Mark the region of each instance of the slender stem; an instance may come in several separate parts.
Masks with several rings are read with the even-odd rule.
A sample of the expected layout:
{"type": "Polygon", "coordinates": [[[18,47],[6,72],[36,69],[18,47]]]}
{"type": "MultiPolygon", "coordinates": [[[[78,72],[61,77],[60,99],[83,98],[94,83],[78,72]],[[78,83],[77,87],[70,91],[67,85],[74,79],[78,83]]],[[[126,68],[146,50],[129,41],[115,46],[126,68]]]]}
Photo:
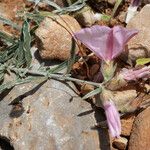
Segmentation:
{"type": "Polygon", "coordinates": [[[41,76],[45,76],[46,77],[55,79],[65,81],[72,81],[82,83],[88,84],[98,87],[102,86],[102,84],[89,81],[82,80],[70,77],[66,76],[68,75],[56,74],[49,74],[46,72],[42,72],[35,70],[22,69],[21,67],[21,69],[12,67],[7,67],[12,71],[16,71],[14,72],[20,71],[21,72],[25,72],[29,74],[41,76]]]}

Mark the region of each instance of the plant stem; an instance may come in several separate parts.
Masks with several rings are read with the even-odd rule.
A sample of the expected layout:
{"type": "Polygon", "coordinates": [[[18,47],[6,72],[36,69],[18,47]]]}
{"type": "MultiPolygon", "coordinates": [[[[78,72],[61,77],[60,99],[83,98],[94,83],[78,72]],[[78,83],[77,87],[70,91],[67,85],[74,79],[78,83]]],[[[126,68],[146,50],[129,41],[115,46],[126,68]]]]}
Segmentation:
{"type": "Polygon", "coordinates": [[[49,74],[46,72],[41,72],[36,70],[22,69],[23,68],[19,69],[21,68],[16,68],[9,66],[8,68],[12,71],[19,72],[17,71],[22,72],[26,72],[26,74],[30,74],[34,75],[43,76],[54,79],[65,81],[71,81],[75,82],[88,84],[98,87],[102,86],[102,84],[89,81],[82,80],[70,77],[66,75],[59,74],[55,74],[51,73],[49,74]]]}

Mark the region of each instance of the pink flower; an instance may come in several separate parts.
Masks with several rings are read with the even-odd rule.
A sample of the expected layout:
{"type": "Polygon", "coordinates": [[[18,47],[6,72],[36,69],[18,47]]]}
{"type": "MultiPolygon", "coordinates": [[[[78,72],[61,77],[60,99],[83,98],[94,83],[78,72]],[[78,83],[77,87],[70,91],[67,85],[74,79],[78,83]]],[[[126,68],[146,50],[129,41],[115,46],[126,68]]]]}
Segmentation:
{"type": "Polygon", "coordinates": [[[124,68],[121,73],[121,74],[125,80],[129,81],[134,80],[134,81],[140,78],[149,78],[150,76],[150,66],[146,66],[146,67],[139,69],[135,70],[131,69],[128,69],[124,68]]]}
{"type": "Polygon", "coordinates": [[[118,56],[124,49],[124,48],[127,43],[132,37],[138,33],[138,31],[137,30],[127,29],[123,27],[119,26],[114,26],[116,27],[111,28],[104,26],[95,25],[90,28],[86,28],[81,30],[81,31],[74,33],[76,39],[77,38],[79,40],[92,51],[100,58],[104,60],[105,61],[111,60],[118,56]]]}
{"type": "Polygon", "coordinates": [[[131,6],[134,7],[138,7],[141,1],[142,0],[131,0],[131,6]]]}
{"type": "Polygon", "coordinates": [[[104,103],[104,107],[106,116],[109,129],[110,133],[111,133],[112,137],[119,137],[121,133],[121,126],[120,117],[118,112],[113,102],[114,101],[105,101],[104,103]]]}

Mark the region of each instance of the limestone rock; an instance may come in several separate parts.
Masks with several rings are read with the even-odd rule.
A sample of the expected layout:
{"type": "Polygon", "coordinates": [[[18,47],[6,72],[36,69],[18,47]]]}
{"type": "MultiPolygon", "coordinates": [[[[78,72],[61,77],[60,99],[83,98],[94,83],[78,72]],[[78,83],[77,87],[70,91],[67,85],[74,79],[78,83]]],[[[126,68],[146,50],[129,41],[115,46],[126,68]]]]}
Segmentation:
{"type": "Polygon", "coordinates": [[[7,19],[11,19],[13,22],[14,20],[17,21],[15,20],[16,14],[16,9],[19,9],[17,8],[21,9],[25,4],[23,0],[14,0],[12,1],[8,0],[2,1],[0,0],[0,15],[7,19]]]}
{"type": "Polygon", "coordinates": [[[95,22],[94,16],[94,12],[89,8],[86,8],[86,7],[82,9],[81,12],[78,12],[75,17],[80,24],[81,25],[85,27],[89,27],[93,25],[95,22]]]}
{"type": "Polygon", "coordinates": [[[146,5],[146,4],[150,4],[150,0],[143,0],[142,3],[146,5]]]}
{"type": "Polygon", "coordinates": [[[121,119],[121,124],[122,130],[121,131],[121,135],[126,136],[130,136],[132,128],[132,127],[135,117],[134,115],[130,116],[129,116],[125,118],[121,119]]]}
{"type": "Polygon", "coordinates": [[[116,0],[107,0],[108,2],[109,3],[113,5],[116,3],[116,0]]]}
{"type": "Polygon", "coordinates": [[[143,111],[137,116],[133,125],[133,129],[130,137],[129,146],[129,150],[149,150],[150,148],[150,120],[149,113],[150,115],[150,107],[149,107],[143,111]]]}
{"type": "Polygon", "coordinates": [[[114,5],[116,1],[117,0],[92,0],[98,3],[103,2],[108,2],[110,4],[114,5]]]}
{"type": "Polygon", "coordinates": [[[36,33],[35,33],[38,38],[38,43],[37,41],[39,51],[41,58],[46,59],[54,59],[65,60],[69,58],[70,57],[70,53],[72,42],[72,37],[70,33],[78,31],[81,29],[80,26],[76,20],[72,17],[68,15],[64,15],[60,16],[56,16],[55,19],[50,18],[46,17],[40,25],[38,29],[36,31],[36,33]]]}
{"type": "Polygon", "coordinates": [[[122,137],[114,139],[113,144],[114,146],[120,150],[125,150],[127,145],[128,140],[125,138],[122,137]]]}
{"type": "Polygon", "coordinates": [[[118,110],[121,110],[132,101],[136,98],[137,94],[136,90],[132,89],[128,90],[120,91],[114,91],[113,93],[114,97],[114,101],[118,110]]]}
{"type": "Polygon", "coordinates": [[[131,39],[128,45],[128,51],[129,49],[128,56],[128,60],[130,61],[134,61],[139,58],[146,57],[150,57],[150,29],[149,31],[150,23],[150,4],[144,6],[140,12],[133,18],[130,21],[127,26],[127,28],[133,28],[139,30],[139,33],[135,37],[131,39]]]}
{"type": "MultiPolygon", "coordinates": [[[[15,87],[0,102],[0,136],[9,139],[11,143],[15,150],[28,150],[32,149],[39,150],[75,150],[100,150],[102,146],[105,150],[109,149],[109,145],[108,132],[100,129],[92,130],[92,128],[96,123],[95,114],[92,110],[90,104],[84,101],[76,95],[74,91],[66,85],[58,81],[50,80],[45,83],[37,84],[38,81],[22,85],[19,85],[15,87]]],[[[97,115],[101,117],[100,113],[97,115]]],[[[73,85],[69,85],[73,87],[74,89],[73,85]]]]}

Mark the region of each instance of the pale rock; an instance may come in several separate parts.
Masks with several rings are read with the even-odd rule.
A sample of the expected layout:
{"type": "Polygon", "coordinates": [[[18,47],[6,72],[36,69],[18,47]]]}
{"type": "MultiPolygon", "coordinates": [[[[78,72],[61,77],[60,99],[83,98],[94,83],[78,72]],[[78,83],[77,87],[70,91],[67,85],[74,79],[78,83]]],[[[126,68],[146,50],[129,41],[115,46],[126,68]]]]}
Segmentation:
{"type": "Polygon", "coordinates": [[[85,27],[89,27],[93,25],[95,23],[94,14],[94,12],[90,9],[92,8],[86,7],[84,8],[75,15],[75,17],[80,24],[81,25],[85,27]]]}
{"type": "Polygon", "coordinates": [[[76,93],[73,84],[66,85],[61,82],[52,79],[44,83],[39,84],[40,80],[25,84],[14,87],[0,102],[0,136],[8,139],[15,150],[29,150],[31,149],[40,150],[91,150],[110,149],[109,139],[107,130],[101,129],[95,129],[93,128],[97,121],[97,117],[102,118],[103,116],[99,113],[95,114],[91,106],[88,102],[82,100],[76,93]]]}
{"type": "Polygon", "coordinates": [[[107,0],[108,2],[109,3],[113,5],[116,3],[116,0],[107,0]]]}
{"type": "Polygon", "coordinates": [[[17,19],[15,18],[16,16],[16,11],[19,9],[23,8],[23,7],[25,4],[26,3],[22,0],[17,0],[9,1],[11,0],[6,0],[4,1],[0,1],[0,15],[7,19],[11,19],[12,20],[17,19]]]}
{"type": "MultiPolygon", "coordinates": [[[[113,95],[109,95],[108,97],[110,98],[110,96],[112,96],[112,98],[111,98],[115,104],[118,111],[119,111],[124,114],[125,113],[129,113],[127,112],[132,110],[132,109],[131,105],[130,107],[129,106],[132,101],[137,97],[137,93],[136,90],[132,89],[131,90],[117,91],[111,91],[109,92],[113,95]],[[131,108],[129,109],[127,108],[129,108],[131,108]]],[[[94,101],[93,101],[97,107],[102,107],[102,103],[99,95],[100,94],[96,95],[94,101]]],[[[105,95],[106,97],[106,94],[105,95]]]]}
{"type": "Polygon", "coordinates": [[[126,12],[122,11],[122,13],[121,11],[118,18],[120,20],[118,21],[125,22],[126,14],[126,12]]]}
{"type": "Polygon", "coordinates": [[[149,107],[143,111],[137,116],[133,125],[133,127],[129,142],[129,150],[149,150],[150,148],[150,133],[149,135],[150,131],[150,116],[149,118],[150,112],[150,107],[149,107]]]}
{"type": "MultiPolygon", "coordinates": [[[[38,38],[37,39],[38,48],[40,55],[42,59],[52,59],[67,60],[70,56],[70,52],[72,44],[72,36],[73,32],[79,31],[81,29],[80,26],[76,20],[72,17],[68,15],[62,15],[60,16],[53,16],[53,19],[48,17],[45,18],[38,28],[35,33],[38,38]]],[[[78,48],[77,45],[76,47],[78,48]]]]}
{"type": "Polygon", "coordinates": [[[114,5],[116,2],[116,0],[92,0],[98,3],[101,2],[108,2],[110,4],[114,5]]]}
{"type": "Polygon", "coordinates": [[[145,6],[144,6],[140,12],[133,18],[130,21],[127,26],[128,29],[135,29],[139,30],[139,33],[129,41],[128,46],[128,57],[127,55],[128,62],[134,61],[139,58],[148,57],[150,57],[150,29],[149,31],[150,23],[150,4],[149,4],[145,6]]]}
{"type": "Polygon", "coordinates": [[[121,124],[122,130],[121,131],[121,135],[126,136],[130,136],[133,124],[135,117],[134,115],[130,115],[132,116],[128,116],[122,119],[121,120],[121,124]]]}
{"type": "Polygon", "coordinates": [[[128,140],[127,139],[123,137],[119,137],[119,138],[114,139],[113,144],[113,146],[119,149],[120,150],[125,150],[127,146],[128,140]]]}
{"type": "Polygon", "coordinates": [[[142,0],[142,3],[146,5],[146,4],[150,4],[150,0],[142,0]]]}
{"type": "Polygon", "coordinates": [[[119,91],[115,91],[113,92],[114,98],[115,99],[113,99],[116,105],[117,109],[121,111],[122,113],[122,110],[126,107],[128,107],[128,104],[134,100],[137,96],[137,94],[136,90],[132,89],[130,90],[119,91]]]}

